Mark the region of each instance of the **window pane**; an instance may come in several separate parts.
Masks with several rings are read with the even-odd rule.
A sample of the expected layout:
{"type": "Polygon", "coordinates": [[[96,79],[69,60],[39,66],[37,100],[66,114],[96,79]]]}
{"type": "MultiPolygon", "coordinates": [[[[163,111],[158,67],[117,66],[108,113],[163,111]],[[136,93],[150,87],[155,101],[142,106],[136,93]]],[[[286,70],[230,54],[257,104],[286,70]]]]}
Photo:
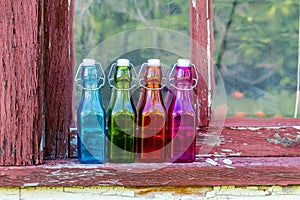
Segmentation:
{"type": "MultiPolygon", "coordinates": [[[[140,65],[145,62],[150,58],[157,57],[169,68],[178,58],[184,56],[179,54],[189,55],[189,38],[190,6],[189,1],[183,0],[111,0],[75,0],[75,14],[73,27],[74,31],[75,70],[76,71],[83,58],[91,57],[102,63],[108,75],[108,69],[113,62],[120,57],[129,59],[135,66],[140,65]],[[186,37],[184,43],[185,48],[179,49],[179,53],[169,49],[170,43],[180,43],[175,39],[164,40],[170,37],[175,33],[175,37],[186,37]],[[160,27],[155,32],[147,31],[146,27],[160,27]],[[152,48],[156,46],[161,46],[164,48],[152,48]]],[[[110,91],[106,84],[107,88],[101,91],[105,106],[107,106],[110,98],[110,91]]],[[[80,92],[76,90],[76,100],[79,100],[80,92]]]]}
{"type": "Polygon", "coordinates": [[[293,117],[295,108],[297,85],[298,50],[299,6],[298,0],[222,0],[214,0],[214,33],[215,41],[214,62],[218,70],[220,71],[224,81],[227,99],[227,116],[254,117],[293,117]]]}

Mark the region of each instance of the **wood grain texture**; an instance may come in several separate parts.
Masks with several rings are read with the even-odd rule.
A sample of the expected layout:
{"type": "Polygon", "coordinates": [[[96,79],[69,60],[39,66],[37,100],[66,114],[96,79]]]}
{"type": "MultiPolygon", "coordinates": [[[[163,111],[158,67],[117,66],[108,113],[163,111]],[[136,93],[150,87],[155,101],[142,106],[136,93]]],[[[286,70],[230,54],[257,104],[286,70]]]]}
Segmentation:
{"type": "Polygon", "coordinates": [[[219,159],[219,166],[213,166],[207,163],[202,159],[197,162],[188,164],[160,163],[162,164],[111,164],[109,163],[101,165],[83,165],[79,164],[74,161],[47,161],[45,165],[21,167],[0,167],[0,186],[16,186],[20,187],[39,186],[98,186],[102,185],[107,186],[180,186],[193,186],[240,185],[281,185],[300,184],[300,157],[287,157],[283,158],[273,157],[246,158],[231,158],[233,164],[229,166],[223,163],[219,159]]]}
{"type": "Polygon", "coordinates": [[[207,133],[203,134],[199,133],[197,152],[201,152],[201,148],[203,148],[203,144],[207,145],[206,149],[210,147],[209,153],[206,152],[206,155],[199,155],[199,156],[240,157],[247,157],[278,156],[300,156],[300,127],[295,126],[293,127],[223,127],[221,131],[215,131],[211,127],[207,133]]]}
{"type": "MultiPolygon", "coordinates": [[[[212,17],[211,0],[205,1],[199,0],[193,1],[191,0],[190,3],[191,10],[190,21],[191,49],[192,54],[191,56],[191,60],[197,67],[197,71],[199,76],[198,85],[196,90],[198,97],[197,101],[199,106],[199,121],[198,125],[201,127],[207,127],[209,124],[210,116],[210,112],[208,96],[208,85],[209,87],[208,78],[208,61],[213,67],[211,60],[208,55],[212,58],[213,47],[212,26],[212,17]],[[208,45],[211,47],[208,50],[208,45]]],[[[213,75],[213,69],[209,72],[213,75]]]]}
{"type": "Polygon", "coordinates": [[[73,11],[73,1],[71,1],[71,6],[69,9],[68,1],[64,0],[45,0],[45,67],[46,65],[45,76],[46,120],[46,141],[45,156],[53,158],[56,157],[63,158],[68,156],[68,137],[72,116],[71,107],[72,99],[73,77],[73,69],[72,54],[69,53],[73,51],[71,44],[70,43],[72,32],[69,26],[72,21],[73,11]]]}
{"type": "Polygon", "coordinates": [[[40,7],[39,0],[27,0],[21,1],[1,0],[0,5],[1,12],[0,17],[0,61],[1,65],[0,70],[0,130],[0,165],[29,165],[41,163],[43,155],[41,142],[43,125],[40,120],[43,116],[43,87],[39,78],[42,69],[39,61],[40,57],[40,44],[41,33],[39,29],[40,20],[39,11],[40,7]]]}
{"type": "Polygon", "coordinates": [[[213,126],[224,126],[222,125],[229,127],[255,127],[285,127],[300,126],[300,119],[298,118],[251,118],[228,117],[227,117],[224,122],[221,123],[217,121],[216,122],[215,124],[210,124],[213,126]]]}

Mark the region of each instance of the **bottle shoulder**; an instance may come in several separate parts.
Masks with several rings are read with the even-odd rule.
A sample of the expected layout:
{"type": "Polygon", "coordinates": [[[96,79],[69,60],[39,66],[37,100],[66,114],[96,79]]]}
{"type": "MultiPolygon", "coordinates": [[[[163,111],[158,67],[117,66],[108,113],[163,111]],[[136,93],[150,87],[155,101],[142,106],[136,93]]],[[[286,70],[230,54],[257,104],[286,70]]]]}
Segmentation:
{"type": "Polygon", "coordinates": [[[77,113],[81,115],[87,115],[91,114],[98,115],[105,115],[105,110],[102,104],[103,103],[97,102],[92,103],[90,102],[82,102],[78,107],[77,113]]]}
{"type": "Polygon", "coordinates": [[[97,110],[84,110],[82,111],[77,113],[78,115],[78,120],[83,120],[83,119],[87,120],[85,119],[93,120],[97,119],[98,120],[104,121],[106,120],[106,116],[105,112],[104,112],[97,110]]]}
{"type": "Polygon", "coordinates": [[[122,99],[115,99],[112,103],[110,107],[109,108],[110,113],[115,114],[113,113],[122,112],[131,112],[135,113],[136,112],[132,102],[129,98],[128,100],[122,99]]]}
{"type": "Polygon", "coordinates": [[[135,115],[136,113],[135,109],[131,106],[128,107],[118,108],[111,109],[109,113],[108,111],[108,115],[135,115]]]}
{"type": "Polygon", "coordinates": [[[191,100],[189,100],[178,98],[175,97],[171,103],[169,108],[168,112],[175,113],[179,112],[182,113],[186,113],[195,114],[195,112],[196,112],[191,100]]]}
{"type": "Polygon", "coordinates": [[[144,115],[150,114],[150,113],[154,114],[167,115],[167,112],[164,106],[165,105],[157,104],[153,106],[148,106],[146,105],[141,107],[140,111],[139,109],[139,114],[144,115]]]}

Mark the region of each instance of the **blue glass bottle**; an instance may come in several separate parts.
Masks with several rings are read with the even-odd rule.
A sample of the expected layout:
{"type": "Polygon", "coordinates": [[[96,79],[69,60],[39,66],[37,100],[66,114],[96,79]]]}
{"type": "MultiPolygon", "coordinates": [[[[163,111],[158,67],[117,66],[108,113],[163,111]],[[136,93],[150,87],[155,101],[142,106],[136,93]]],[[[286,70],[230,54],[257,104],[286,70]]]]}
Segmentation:
{"type": "MultiPolygon", "coordinates": [[[[197,79],[192,79],[192,67],[189,60],[185,59],[179,59],[177,63],[174,67],[176,71],[175,72],[174,78],[168,78],[171,82],[171,87],[173,87],[174,95],[168,111],[168,132],[169,130],[168,136],[172,138],[166,140],[170,141],[170,149],[168,157],[173,162],[193,162],[195,159],[196,130],[196,112],[193,105],[192,97],[192,93],[193,89],[197,84],[197,79]]],[[[171,72],[170,76],[173,74],[171,72]]]]}
{"type": "MultiPolygon", "coordinates": [[[[76,79],[80,70],[81,70],[81,78],[76,80],[77,85],[82,89],[82,94],[80,102],[77,111],[77,120],[78,136],[77,134],[78,159],[80,163],[104,163],[107,159],[107,155],[106,150],[107,146],[105,130],[106,130],[105,112],[103,106],[100,96],[100,89],[104,84],[104,78],[100,77],[97,65],[93,59],[84,59],[77,72],[76,79]],[[99,85],[100,80],[102,80],[102,84],[99,85]],[[82,82],[79,85],[78,81],[82,82]]],[[[103,69],[101,68],[103,76],[103,69]]]]}
{"type": "Polygon", "coordinates": [[[109,160],[112,162],[134,162],[135,144],[135,129],[136,113],[131,97],[131,90],[135,85],[132,79],[132,75],[131,70],[135,73],[134,68],[127,59],[119,59],[115,65],[114,63],[111,67],[109,78],[109,82],[112,88],[111,104],[109,108],[107,113],[108,121],[108,137],[110,141],[109,146],[109,160]],[[115,69],[114,78],[111,78],[112,69],[115,69]],[[115,83],[113,85],[110,81],[113,79],[115,83]]]}

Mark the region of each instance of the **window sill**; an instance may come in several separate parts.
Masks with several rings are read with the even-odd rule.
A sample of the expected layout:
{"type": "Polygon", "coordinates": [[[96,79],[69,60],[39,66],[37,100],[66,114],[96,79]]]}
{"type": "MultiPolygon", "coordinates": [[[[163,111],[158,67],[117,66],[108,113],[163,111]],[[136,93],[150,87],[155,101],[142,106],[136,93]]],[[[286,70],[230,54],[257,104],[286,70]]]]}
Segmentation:
{"type": "Polygon", "coordinates": [[[243,186],[246,185],[282,185],[300,184],[300,157],[238,157],[229,159],[233,162],[229,165],[224,164],[220,158],[218,167],[205,162],[205,159],[201,159],[194,163],[185,164],[165,163],[159,163],[145,164],[141,163],[129,164],[115,164],[109,163],[101,165],[90,164],[88,165],[80,164],[74,159],[56,160],[47,160],[44,165],[21,167],[0,167],[0,185],[3,187],[11,187],[56,186],[152,186],[206,186],[229,185],[243,186]]]}

